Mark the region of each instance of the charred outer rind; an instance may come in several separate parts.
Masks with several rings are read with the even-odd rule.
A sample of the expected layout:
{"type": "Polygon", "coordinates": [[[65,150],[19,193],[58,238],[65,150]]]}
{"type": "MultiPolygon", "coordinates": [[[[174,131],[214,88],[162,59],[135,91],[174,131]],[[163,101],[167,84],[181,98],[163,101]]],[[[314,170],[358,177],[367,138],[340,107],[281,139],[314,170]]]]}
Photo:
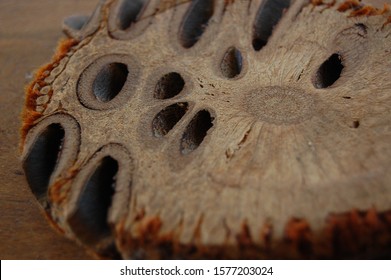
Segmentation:
{"type": "Polygon", "coordinates": [[[325,223],[323,231],[313,232],[306,219],[293,218],[286,224],[284,239],[277,241],[272,241],[273,229],[267,222],[259,234],[264,241],[262,245],[254,243],[246,222],[242,223],[241,233],[236,236],[237,246],[224,244],[214,245],[204,245],[197,241],[197,229],[194,233],[194,241],[189,244],[181,244],[178,240],[176,232],[160,234],[162,223],[159,217],[139,217],[138,239],[132,238],[131,234],[125,230],[123,223],[119,223],[116,228],[118,238],[117,245],[127,258],[140,259],[387,259],[391,258],[391,211],[379,212],[372,208],[366,211],[353,210],[346,213],[330,214],[325,223]]]}

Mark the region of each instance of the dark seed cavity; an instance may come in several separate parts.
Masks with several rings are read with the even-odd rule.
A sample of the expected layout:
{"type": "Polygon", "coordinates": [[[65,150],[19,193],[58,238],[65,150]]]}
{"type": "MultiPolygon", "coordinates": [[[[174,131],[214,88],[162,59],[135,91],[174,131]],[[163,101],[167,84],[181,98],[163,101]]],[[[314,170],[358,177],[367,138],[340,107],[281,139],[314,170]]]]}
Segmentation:
{"type": "Polygon", "coordinates": [[[289,8],[291,0],[264,0],[259,9],[254,23],[253,32],[253,42],[252,42],[254,50],[258,51],[264,47],[267,43],[272,33],[274,28],[278,23],[283,15],[284,11],[289,8]]]}
{"type": "Polygon", "coordinates": [[[179,40],[181,44],[184,48],[190,48],[196,44],[204,32],[207,26],[210,19],[213,15],[214,11],[214,0],[193,0],[188,11],[187,12],[181,25],[179,32],[179,40]]]}
{"type": "Polygon", "coordinates": [[[326,88],[332,86],[340,77],[342,71],[344,67],[342,63],[342,59],[340,55],[336,53],[335,53],[329,57],[319,68],[317,72],[315,77],[314,86],[317,88],[326,88]]]}
{"type": "Polygon", "coordinates": [[[108,63],[101,69],[93,83],[93,92],[97,99],[102,102],[106,102],[110,101],[117,96],[122,89],[127,79],[129,73],[128,68],[125,64],[121,63],[108,63]]]}
{"type": "Polygon", "coordinates": [[[208,111],[204,110],[198,112],[190,122],[186,129],[182,137],[180,148],[181,153],[185,155],[190,153],[198,148],[201,144],[206,136],[208,131],[213,125],[213,119],[208,111]]]}
{"type": "Polygon", "coordinates": [[[125,30],[131,27],[131,25],[135,22],[136,22],[147,3],[149,1],[147,0],[123,0],[119,8],[118,13],[117,25],[120,30],[125,30]]]}
{"type": "Polygon", "coordinates": [[[166,135],[182,118],[188,110],[188,103],[177,103],[167,107],[158,113],[154,119],[152,123],[153,133],[155,137],[162,137],[166,135]]]}
{"type": "Polygon", "coordinates": [[[358,128],[360,125],[360,121],[358,120],[354,120],[352,124],[352,128],[358,128]]]}
{"type": "Polygon", "coordinates": [[[239,50],[238,50],[234,47],[230,47],[224,56],[220,66],[222,74],[226,77],[229,78],[233,78],[240,74],[242,69],[242,56],[239,50]]]}
{"type": "Polygon", "coordinates": [[[65,25],[74,30],[79,31],[89,22],[90,18],[90,16],[78,15],[74,16],[71,16],[65,19],[64,22],[65,25]]]}
{"type": "Polygon", "coordinates": [[[28,183],[33,193],[41,203],[45,203],[47,197],[47,193],[51,176],[55,169],[60,158],[65,134],[65,132],[62,126],[58,124],[51,124],[38,136],[32,147],[30,152],[23,163],[23,167],[27,178],[28,183]]]}
{"type": "Polygon", "coordinates": [[[171,72],[163,76],[158,82],[155,88],[154,95],[155,98],[160,99],[166,99],[171,98],[177,95],[183,90],[185,83],[185,82],[181,75],[175,72],[171,72]]]}
{"type": "Polygon", "coordinates": [[[105,156],[101,161],[99,165],[87,181],[81,193],[77,203],[77,209],[68,221],[71,226],[73,231],[82,242],[89,245],[95,245],[105,238],[111,236],[111,230],[108,221],[108,214],[112,203],[112,199],[115,192],[116,175],[118,171],[118,162],[109,156],[105,156]]]}

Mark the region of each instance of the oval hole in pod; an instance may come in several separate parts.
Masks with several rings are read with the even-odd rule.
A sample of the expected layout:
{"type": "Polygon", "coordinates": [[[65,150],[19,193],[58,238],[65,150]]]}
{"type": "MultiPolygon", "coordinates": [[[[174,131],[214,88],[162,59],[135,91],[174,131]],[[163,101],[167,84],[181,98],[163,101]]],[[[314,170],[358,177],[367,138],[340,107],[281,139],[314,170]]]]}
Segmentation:
{"type": "Polygon", "coordinates": [[[122,89],[127,79],[129,71],[126,64],[116,62],[107,64],[101,69],[93,83],[93,92],[97,99],[102,102],[106,102],[110,101],[117,96],[122,89]]]}
{"type": "Polygon", "coordinates": [[[153,120],[152,124],[153,132],[155,137],[162,137],[169,133],[177,123],[181,120],[188,110],[188,103],[176,103],[165,108],[157,114],[153,120]]]}
{"type": "Polygon", "coordinates": [[[105,156],[99,163],[84,185],[76,205],[76,210],[68,220],[68,221],[71,226],[73,231],[82,242],[89,245],[95,245],[107,237],[111,237],[111,230],[108,221],[108,214],[112,203],[112,199],[115,192],[116,179],[116,175],[118,171],[118,162],[109,156],[105,156]]]}
{"type": "Polygon", "coordinates": [[[49,185],[50,179],[54,171],[61,156],[65,134],[64,128],[59,123],[52,123],[43,130],[36,139],[31,148],[23,163],[23,167],[29,185],[33,193],[41,203],[47,198],[47,193],[49,185]]]}
{"type": "Polygon", "coordinates": [[[184,48],[190,48],[198,42],[205,30],[211,17],[212,17],[214,13],[214,9],[215,1],[211,0],[193,0],[191,3],[182,23],[179,32],[179,40],[181,44],[184,48]]]}
{"type": "Polygon", "coordinates": [[[289,8],[291,0],[264,0],[261,4],[256,16],[253,28],[253,39],[252,43],[254,50],[258,51],[262,49],[268,42],[269,38],[272,34],[274,28],[278,23],[283,15],[284,11],[289,8]]]}
{"type": "Polygon", "coordinates": [[[131,27],[131,26],[138,18],[141,13],[148,2],[148,0],[123,0],[118,10],[117,17],[117,24],[119,29],[121,30],[125,30],[131,27]]]}
{"type": "Polygon", "coordinates": [[[235,77],[239,75],[241,73],[242,69],[242,65],[243,61],[242,60],[242,56],[239,50],[234,47],[230,47],[227,51],[224,56],[222,61],[220,67],[222,73],[225,77],[230,79],[235,77]]]}
{"type": "Polygon", "coordinates": [[[340,77],[342,71],[344,67],[342,63],[342,59],[340,55],[336,53],[334,53],[324,62],[322,64],[319,68],[316,74],[314,82],[314,86],[317,88],[326,88],[332,86],[340,77]]]}
{"type": "Polygon", "coordinates": [[[210,114],[207,110],[202,110],[197,113],[190,122],[186,128],[181,140],[180,149],[181,153],[185,155],[190,153],[197,149],[201,144],[206,136],[208,131],[213,125],[213,119],[210,114]]]}

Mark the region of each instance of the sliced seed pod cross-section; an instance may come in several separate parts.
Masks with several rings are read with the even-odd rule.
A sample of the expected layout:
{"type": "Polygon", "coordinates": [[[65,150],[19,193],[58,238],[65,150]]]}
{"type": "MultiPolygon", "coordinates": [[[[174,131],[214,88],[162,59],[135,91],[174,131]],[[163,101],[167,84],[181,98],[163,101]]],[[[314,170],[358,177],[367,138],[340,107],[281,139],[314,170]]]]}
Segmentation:
{"type": "Polygon", "coordinates": [[[254,0],[250,1],[196,0],[167,1],[153,0],[100,1],[91,16],[66,18],[63,28],[68,37],[60,46],[51,63],[38,71],[34,81],[27,90],[22,129],[23,167],[31,190],[55,226],[66,236],[102,258],[175,258],[389,258],[391,250],[391,72],[391,14],[389,6],[373,7],[358,1],[254,0]]]}

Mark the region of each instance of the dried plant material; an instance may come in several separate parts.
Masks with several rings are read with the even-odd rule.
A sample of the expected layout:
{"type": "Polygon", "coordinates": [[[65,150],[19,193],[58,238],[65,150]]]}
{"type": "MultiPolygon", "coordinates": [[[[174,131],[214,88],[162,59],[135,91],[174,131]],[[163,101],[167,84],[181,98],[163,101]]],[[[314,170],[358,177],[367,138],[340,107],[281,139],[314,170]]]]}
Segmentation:
{"type": "Polygon", "coordinates": [[[102,258],[376,258],[391,257],[391,78],[391,31],[389,6],[378,10],[358,1],[255,0],[251,1],[196,0],[190,1],[118,0],[101,2],[90,17],[77,16],[66,19],[63,27],[70,39],[62,43],[52,63],[39,70],[35,80],[28,89],[22,134],[23,164],[30,187],[56,228],[102,258]]]}

